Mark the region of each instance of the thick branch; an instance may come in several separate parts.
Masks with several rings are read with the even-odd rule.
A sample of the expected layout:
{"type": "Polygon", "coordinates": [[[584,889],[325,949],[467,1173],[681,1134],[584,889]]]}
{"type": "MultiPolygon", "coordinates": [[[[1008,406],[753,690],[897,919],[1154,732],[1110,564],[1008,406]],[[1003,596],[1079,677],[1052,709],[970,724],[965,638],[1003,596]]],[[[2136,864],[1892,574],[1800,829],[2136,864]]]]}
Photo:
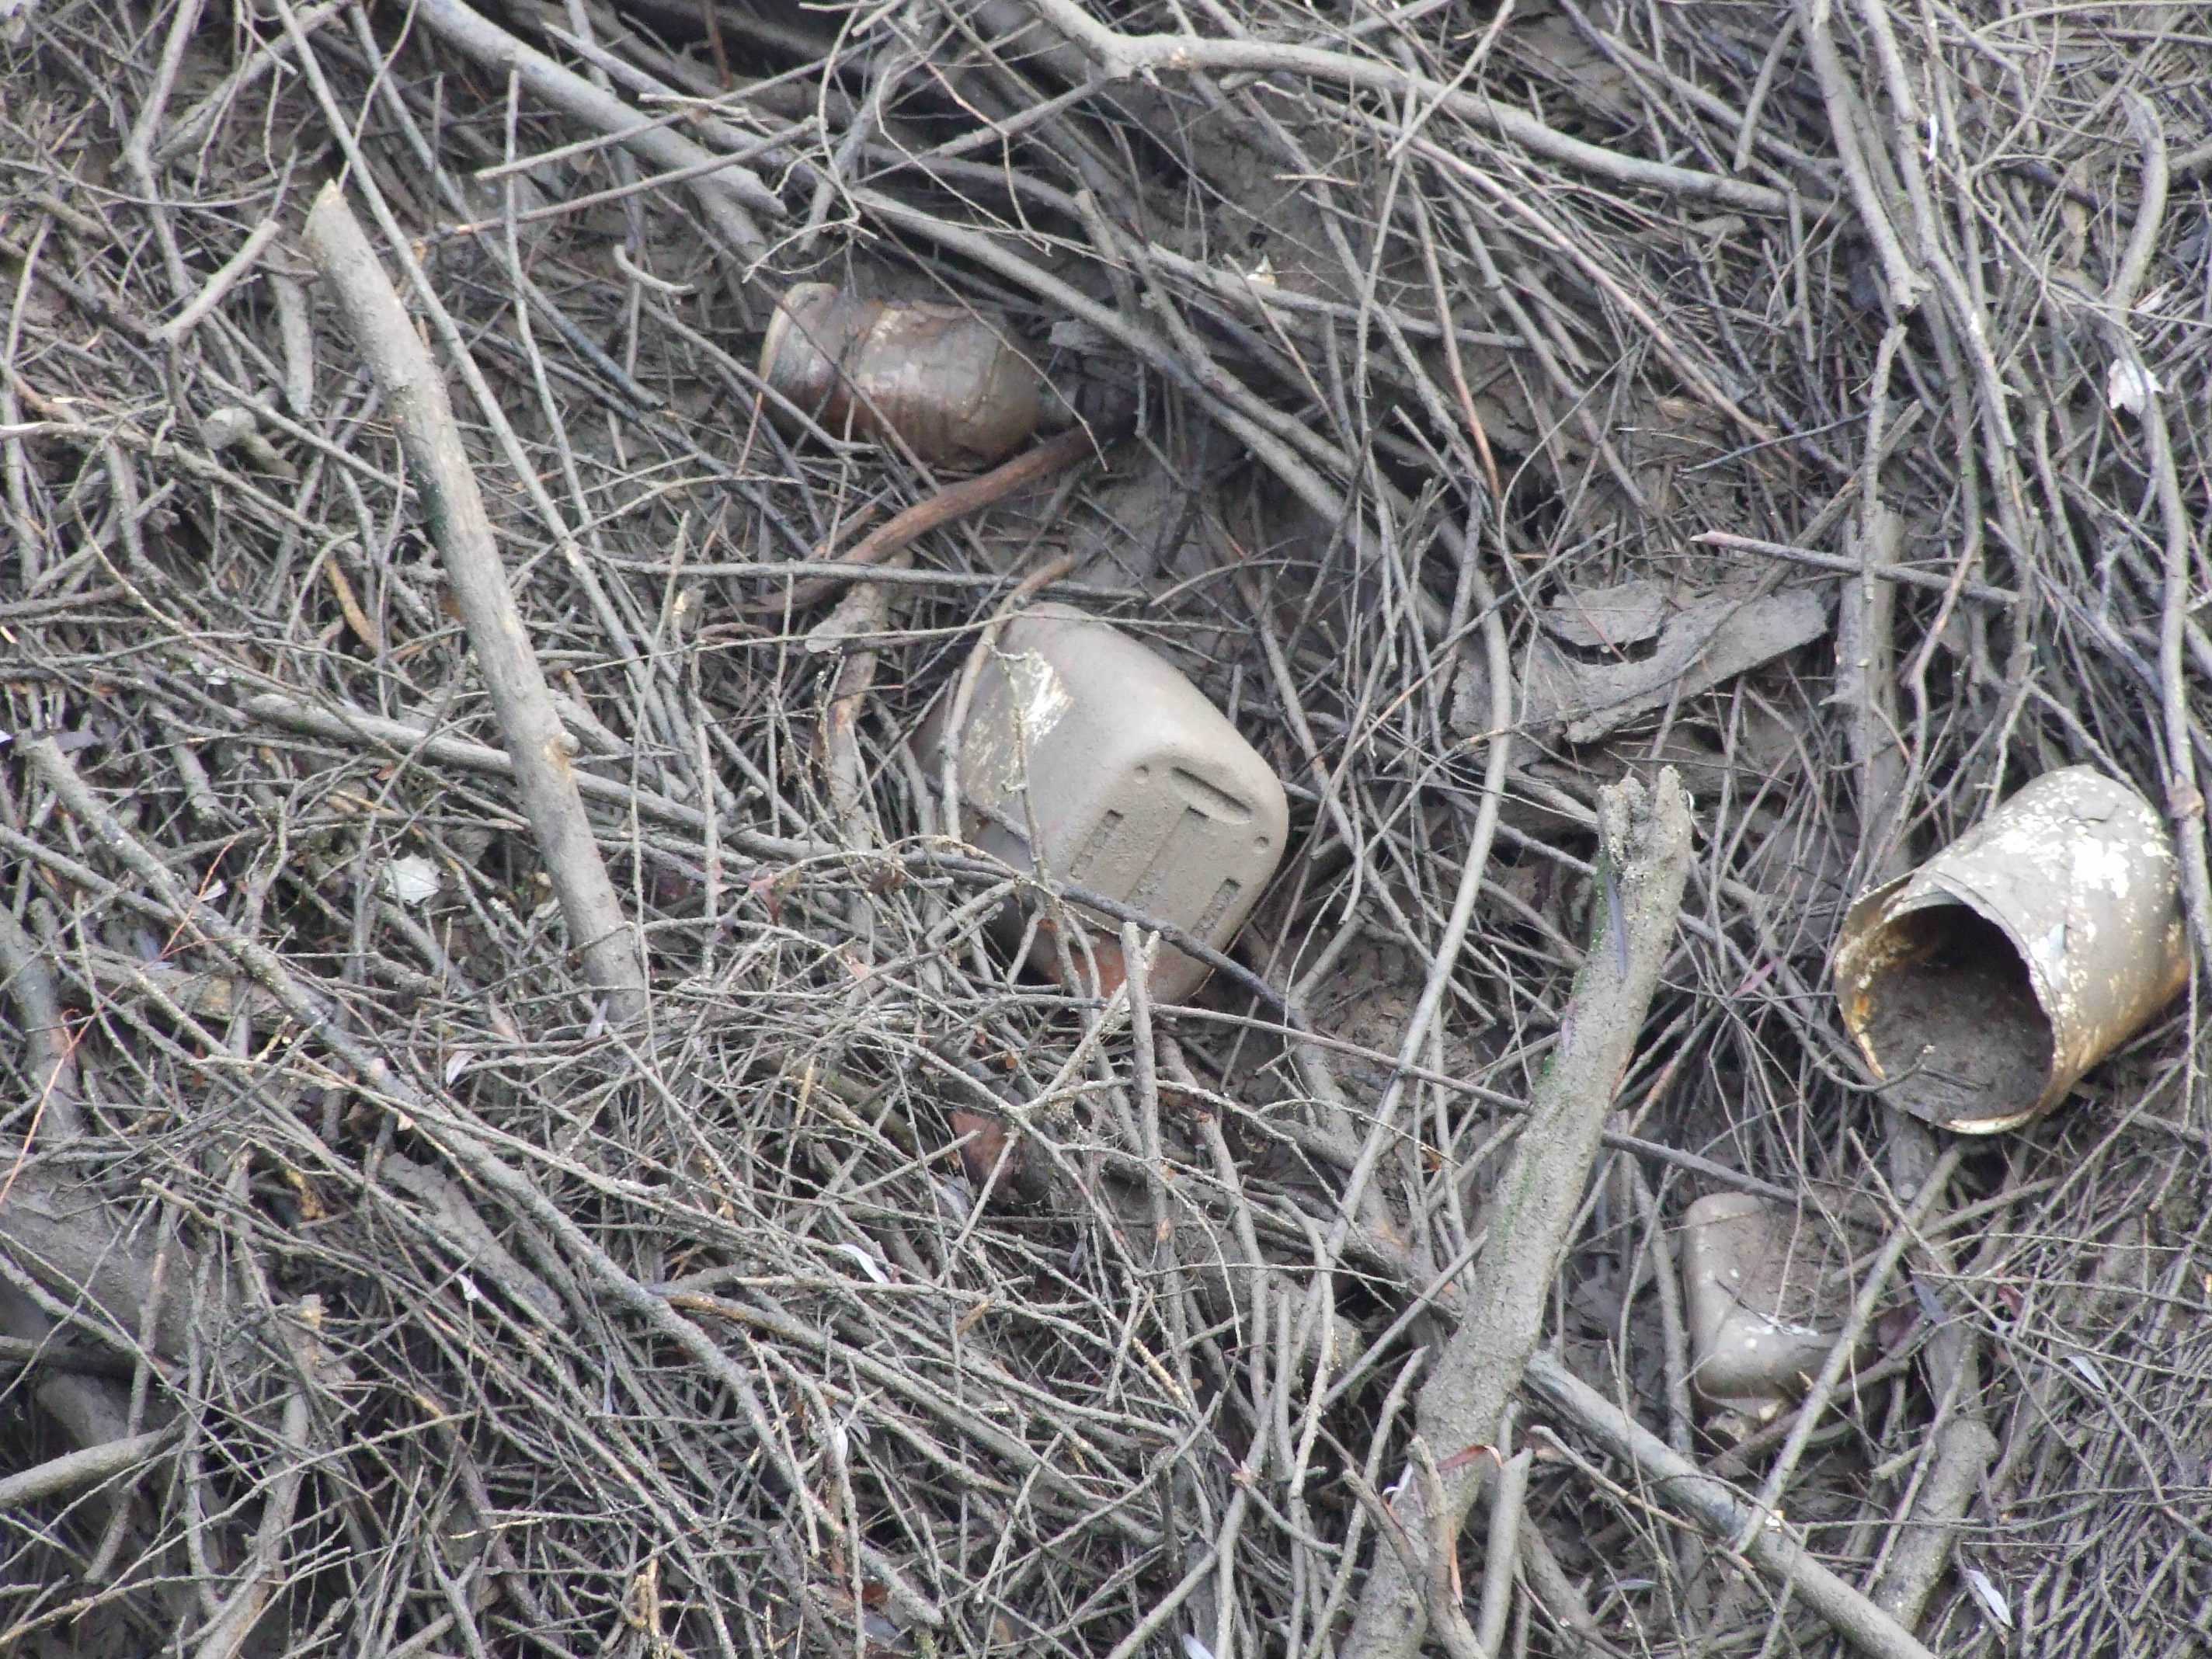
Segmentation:
{"type": "Polygon", "coordinates": [[[1896,588],[1881,575],[1897,563],[1904,525],[1893,508],[1871,503],[1857,538],[1859,580],[1843,583],[1837,627],[1837,688],[1833,700],[1844,712],[1856,785],[1859,840],[1856,870],[1863,887],[1878,884],[1903,872],[1905,863],[1899,821],[1906,775],[1896,709],[1896,678],[1893,635],[1896,588]]]}
{"type": "Polygon", "coordinates": [[[82,1134],[85,1125],[76,1091],[76,1070],[72,1044],[52,975],[36,945],[9,912],[0,908],[0,986],[17,1006],[25,1033],[34,1110],[33,1126],[25,1137],[49,1147],[82,1134]]]}
{"type": "Polygon", "coordinates": [[[83,1490],[132,1470],[165,1449],[176,1437],[175,1426],[171,1426],[88,1447],[55,1458],[0,1480],[0,1514],[9,1513],[38,1500],[83,1490]]]}
{"type": "Polygon", "coordinates": [[[1955,1416],[1937,1431],[1933,1465],[1914,1503],[1910,1524],[1873,1591],[1874,1603],[1908,1630],[1917,1625],[1931,1592],[1948,1562],[1960,1526],[1982,1490],[1983,1479],[1999,1452],[1998,1442],[1978,1412],[1955,1416]]]}
{"type": "Polygon", "coordinates": [[[1873,243],[1885,274],[1887,301],[1893,315],[1901,316],[1916,308],[1928,285],[1904,248],[1861,145],[1849,82],[1830,28],[1828,0],[1798,0],[1808,52],[1826,107],[1833,143],[1863,226],[1873,243]]]}
{"type": "Polygon", "coordinates": [[[325,185],[307,221],[307,243],[391,410],[410,465],[417,474],[425,515],[445,564],[514,769],[522,804],[589,981],[609,994],[611,1012],[625,1019],[644,1008],[647,983],[616,893],[594,842],[569,760],[570,747],[519,613],[441,376],[336,185],[325,185]]]}
{"type": "MultiPolygon", "coordinates": [[[[1672,768],[1663,770],[1650,797],[1633,778],[1604,790],[1600,810],[1601,858],[1590,942],[1561,1030],[1559,1048],[1536,1087],[1528,1120],[1497,1190],[1488,1218],[1489,1239],[1464,1302],[1462,1321],[1419,1397],[1417,1431],[1450,1462],[1461,1449],[1494,1441],[1501,1415],[1536,1344],[1551,1284],[1582,1199],[1614,1092],[1632,1056],[1662,964],[1672,947],[1691,852],[1690,803],[1672,768]]],[[[1426,1626],[1425,1595],[1388,1549],[1378,1550],[1344,1652],[1351,1659],[1413,1659],[1426,1626]]],[[[1481,1460],[1462,1460],[1440,1480],[1445,1526],[1432,1533],[1420,1486],[1407,1481],[1398,1504],[1410,1534],[1455,1539],[1477,1491],[1481,1460]]]]}

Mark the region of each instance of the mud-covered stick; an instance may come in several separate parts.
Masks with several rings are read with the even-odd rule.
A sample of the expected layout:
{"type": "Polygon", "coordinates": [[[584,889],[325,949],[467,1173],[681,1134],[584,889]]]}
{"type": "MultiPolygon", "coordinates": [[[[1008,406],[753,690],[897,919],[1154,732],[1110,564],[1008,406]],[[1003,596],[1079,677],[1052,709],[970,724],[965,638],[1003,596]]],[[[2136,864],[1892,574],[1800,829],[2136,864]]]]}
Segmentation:
{"type": "MultiPolygon", "coordinates": [[[[1462,1449],[1495,1443],[1500,1418],[1536,1345],[1550,1288],[1601,1140],[1604,1121],[1647,1013],[1662,966],[1673,946],[1692,848],[1691,805],[1674,769],[1665,769],[1650,794],[1632,777],[1601,792],[1600,876],[1617,880],[1628,946],[1624,973],[1603,906],[1595,906],[1592,931],[1553,1059],[1534,1088],[1528,1122],[1495,1193],[1486,1245],[1463,1301],[1461,1319],[1419,1395],[1417,1430],[1439,1452],[1445,1537],[1455,1540],[1476,1494],[1482,1460],[1457,1460],[1462,1449]]],[[[1413,1659],[1428,1623],[1425,1598],[1396,1555],[1378,1549],[1344,1652],[1348,1659],[1413,1659]]],[[[1411,1512],[1427,1503],[1419,1482],[1407,1481],[1398,1501],[1409,1534],[1429,1536],[1429,1517],[1411,1512]]]]}
{"type": "Polygon", "coordinates": [[[1910,1525],[1901,1529],[1899,1542],[1873,1592],[1873,1602],[1907,1629],[1915,1626],[1948,1563],[1966,1516],[1980,1496],[1984,1478],[2000,1451],[1996,1438],[1979,1413],[1978,1401],[1972,1413],[1963,1408],[1936,1431],[1933,1464],[1914,1502],[1910,1525]]]}
{"type": "MultiPolygon", "coordinates": [[[[1079,425],[972,478],[957,483],[902,511],[837,557],[836,562],[860,568],[878,564],[931,530],[974,513],[1028,484],[1077,463],[1119,434],[1119,428],[1093,431],[1079,425]]],[[[798,583],[788,596],[753,602],[748,609],[764,611],[811,605],[843,586],[841,578],[821,577],[798,583]]]]}

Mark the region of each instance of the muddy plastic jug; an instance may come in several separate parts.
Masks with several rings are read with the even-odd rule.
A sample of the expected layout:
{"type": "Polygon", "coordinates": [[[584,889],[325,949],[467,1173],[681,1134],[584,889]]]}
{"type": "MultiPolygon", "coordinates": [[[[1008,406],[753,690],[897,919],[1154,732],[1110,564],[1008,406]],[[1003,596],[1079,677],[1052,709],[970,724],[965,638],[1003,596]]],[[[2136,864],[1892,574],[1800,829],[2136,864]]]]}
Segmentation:
{"type": "MultiPolygon", "coordinates": [[[[1204,695],[1170,664],[1122,630],[1073,607],[1044,603],[1007,623],[976,684],[958,742],[957,774],[967,839],[1006,862],[1115,899],[1219,949],[1232,939],[1280,860],[1288,829],[1285,795],[1272,769],[1204,695]]],[[[1206,976],[1204,965],[1163,945],[1150,980],[1157,1000],[1182,1001],[1206,976]]],[[[939,769],[950,690],[921,734],[924,766],[939,769]]],[[[1048,970],[1054,953],[1045,939],[1033,959],[1048,970]]],[[[1111,939],[1119,924],[1101,917],[1097,931],[1111,939]]]]}

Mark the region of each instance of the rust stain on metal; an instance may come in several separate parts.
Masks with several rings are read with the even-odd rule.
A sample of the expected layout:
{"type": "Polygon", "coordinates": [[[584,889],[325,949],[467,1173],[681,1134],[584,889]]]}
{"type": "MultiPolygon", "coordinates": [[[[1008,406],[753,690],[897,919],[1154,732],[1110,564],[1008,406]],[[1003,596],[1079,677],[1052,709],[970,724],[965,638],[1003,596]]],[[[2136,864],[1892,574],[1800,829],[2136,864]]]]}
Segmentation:
{"type": "Polygon", "coordinates": [[[1843,1017],[1893,1103],[1958,1133],[1990,1133],[2020,1126],[2051,1109],[2092,1066],[2142,1027],[2188,981],[2173,843],[2154,809],[2137,793],[2089,767],[2075,767],[2041,776],[1917,871],[1865,895],[1850,908],[1836,957],[1836,986],[1843,1017]]]}

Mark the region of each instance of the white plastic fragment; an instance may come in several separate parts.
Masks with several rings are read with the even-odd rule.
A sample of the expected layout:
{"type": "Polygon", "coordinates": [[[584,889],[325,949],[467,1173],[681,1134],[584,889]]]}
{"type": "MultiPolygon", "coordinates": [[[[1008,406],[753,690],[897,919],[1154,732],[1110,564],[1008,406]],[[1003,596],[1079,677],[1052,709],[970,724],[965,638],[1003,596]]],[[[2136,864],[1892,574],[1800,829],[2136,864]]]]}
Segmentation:
{"type": "Polygon", "coordinates": [[[872,1255],[858,1244],[848,1243],[832,1247],[853,1259],[868,1278],[876,1284],[887,1285],[892,1282],[883,1267],[872,1255]]]}
{"type": "Polygon", "coordinates": [[[1964,1576],[1976,1597],[1992,1620],[2008,1632],[2014,1627],[2014,1621],[2006,1596],[1986,1574],[1978,1569],[1971,1566],[1964,1569],[1964,1576]]]}
{"type": "Polygon", "coordinates": [[[431,859],[411,854],[389,861],[383,873],[383,884],[386,892],[401,905],[410,908],[420,905],[437,895],[441,884],[441,872],[431,859]]]}
{"type": "Polygon", "coordinates": [[[2109,371],[2107,393],[2111,409],[2140,417],[2148,409],[2150,399],[2166,390],[2138,358],[2130,356],[2115,358],[2109,371]]]}

